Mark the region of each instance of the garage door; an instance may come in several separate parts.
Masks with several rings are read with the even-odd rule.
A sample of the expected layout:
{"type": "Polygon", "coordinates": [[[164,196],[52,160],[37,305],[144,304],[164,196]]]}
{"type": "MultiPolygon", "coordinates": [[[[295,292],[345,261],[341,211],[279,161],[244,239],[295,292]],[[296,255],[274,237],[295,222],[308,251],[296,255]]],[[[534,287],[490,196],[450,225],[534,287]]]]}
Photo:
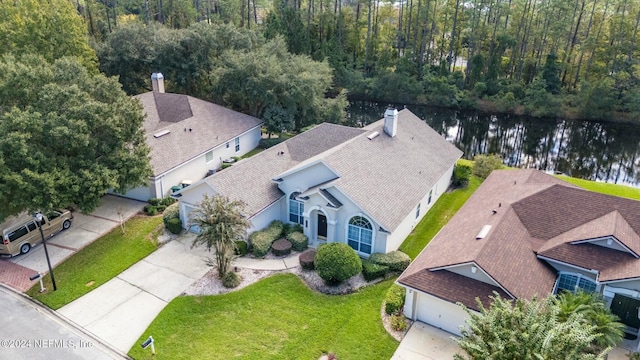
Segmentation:
{"type": "Polygon", "coordinates": [[[198,234],[202,231],[200,229],[197,225],[191,224],[189,221],[190,212],[196,209],[194,206],[189,206],[191,205],[184,204],[183,221],[183,227],[185,227],[191,232],[198,234]]]}
{"type": "Polygon", "coordinates": [[[430,295],[418,293],[417,297],[416,314],[416,319],[456,335],[460,335],[460,325],[464,325],[469,316],[461,307],[457,305],[430,295]]]}

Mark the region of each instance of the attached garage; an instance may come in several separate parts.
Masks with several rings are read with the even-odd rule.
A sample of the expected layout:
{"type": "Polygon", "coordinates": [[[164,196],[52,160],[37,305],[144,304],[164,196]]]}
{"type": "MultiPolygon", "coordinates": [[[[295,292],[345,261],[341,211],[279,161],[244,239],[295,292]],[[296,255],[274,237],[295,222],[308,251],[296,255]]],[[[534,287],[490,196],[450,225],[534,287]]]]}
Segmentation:
{"type": "Polygon", "coordinates": [[[441,299],[434,296],[419,292],[414,291],[415,297],[415,320],[421,321],[435,327],[459,336],[461,335],[460,326],[464,325],[469,316],[461,307],[453,303],[441,299]]]}

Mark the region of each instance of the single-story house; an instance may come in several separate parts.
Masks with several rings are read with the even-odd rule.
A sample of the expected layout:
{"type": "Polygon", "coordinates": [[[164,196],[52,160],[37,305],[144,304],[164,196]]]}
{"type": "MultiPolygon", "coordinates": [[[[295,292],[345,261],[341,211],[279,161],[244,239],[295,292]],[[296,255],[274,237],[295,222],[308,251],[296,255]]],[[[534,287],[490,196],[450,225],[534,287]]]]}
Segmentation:
{"type": "Polygon", "coordinates": [[[149,180],[149,185],[130,190],[123,196],[144,201],[150,198],[163,198],[179,188],[202,179],[210,172],[220,168],[223,161],[243,155],[257,147],[261,138],[261,120],[206,101],[185,95],[164,92],[164,79],[162,74],[155,73],[151,76],[153,91],[134,96],[142,103],[145,116],[144,126],[146,142],[150,149],[150,160],[153,173],[149,180]]]}
{"type": "Polygon", "coordinates": [[[329,242],[346,242],[365,258],[373,252],[385,253],[396,249],[449,185],[455,163],[463,153],[408,110],[389,109],[381,120],[362,128],[356,128],[324,123],[232,166],[180,191],[180,214],[184,228],[190,228],[189,213],[198,206],[204,195],[222,194],[233,200],[243,200],[247,205],[245,211],[252,224],[250,231],[262,229],[274,220],[301,225],[313,246],[329,242]]]}
{"type": "Polygon", "coordinates": [[[495,292],[507,299],[542,297],[561,291],[575,291],[579,289],[602,294],[610,310],[620,317],[628,333],[637,336],[640,325],[638,309],[640,304],[640,201],[592,192],[579,188],[540,171],[528,170],[495,170],[396,281],[406,288],[405,316],[418,320],[458,335],[468,316],[457,303],[461,303],[473,310],[479,310],[475,298],[480,299],[485,307],[490,305],[489,296],[495,292]]]}

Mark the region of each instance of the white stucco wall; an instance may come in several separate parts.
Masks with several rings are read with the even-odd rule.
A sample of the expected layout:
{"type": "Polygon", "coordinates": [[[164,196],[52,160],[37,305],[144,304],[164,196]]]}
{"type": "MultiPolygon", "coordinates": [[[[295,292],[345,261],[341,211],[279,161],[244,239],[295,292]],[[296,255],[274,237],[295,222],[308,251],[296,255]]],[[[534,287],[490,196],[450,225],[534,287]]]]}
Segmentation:
{"type": "Polygon", "coordinates": [[[474,263],[470,263],[468,264],[463,264],[447,268],[448,271],[479,281],[489,284],[493,286],[500,286],[479,267],[474,263]],[[471,269],[475,266],[476,267],[475,274],[471,269]]]}
{"type": "Polygon", "coordinates": [[[453,165],[436,183],[430,190],[433,190],[430,203],[429,200],[429,191],[427,191],[425,196],[420,201],[420,214],[418,218],[416,218],[415,214],[418,203],[413,207],[411,212],[407,215],[400,224],[393,232],[393,233],[387,236],[386,248],[378,252],[388,252],[397,250],[402,243],[415,227],[444,192],[448,189],[453,171],[453,165]]]}
{"type": "Polygon", "coordinates": [[[286,202],[284,196],[277,201],[250,219],[251,223],[251,226],[248,230],[248,234],[266,228],[271,222],[275,220],[279,220],[284,222],[282,216],[283,211],[283,207],[286,202]]]}
{"type": "Polygon", "coordinates": [[[298,171],[283,177],[283,181],[278,186],[286,195],[296,191],[303,192],[317,185],[336,178],[338,176],[322,162],[317,162],[303,168],[298,171]]]}

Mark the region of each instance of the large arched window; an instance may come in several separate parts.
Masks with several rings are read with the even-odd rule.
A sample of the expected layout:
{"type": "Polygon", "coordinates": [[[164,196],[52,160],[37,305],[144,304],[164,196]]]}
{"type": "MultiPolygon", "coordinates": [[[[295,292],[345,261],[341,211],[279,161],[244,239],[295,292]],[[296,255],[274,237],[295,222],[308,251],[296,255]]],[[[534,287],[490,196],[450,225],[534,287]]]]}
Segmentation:
{"type": "Polygon", "coordinates": [[[359,216],[354,216],[349,221],[347,233],[347,238],[348,244],[355,250],[362,253],[371,254],[372,250],[372,244],[373,232],[371,223],[366,218],[359,216]]]}
{"type": "Polygon", "coordinates": [[[295,223],[303,225],[303,220],[304,204],[300,201],[295,198],[301,193],[295,192],[290,195],[289,202],[289,221],[295,223]]]}
{"type": "Polygon", "coordinates": [[[573,273],[569,273],[561,272],[557,280],[556,293],[560,293],[562,291],[569,291],[573,293],[579,290],[586,292],[591,293],[595,292],[597,286],[595,282],[588,278],[580,274],[573,273]]]}

